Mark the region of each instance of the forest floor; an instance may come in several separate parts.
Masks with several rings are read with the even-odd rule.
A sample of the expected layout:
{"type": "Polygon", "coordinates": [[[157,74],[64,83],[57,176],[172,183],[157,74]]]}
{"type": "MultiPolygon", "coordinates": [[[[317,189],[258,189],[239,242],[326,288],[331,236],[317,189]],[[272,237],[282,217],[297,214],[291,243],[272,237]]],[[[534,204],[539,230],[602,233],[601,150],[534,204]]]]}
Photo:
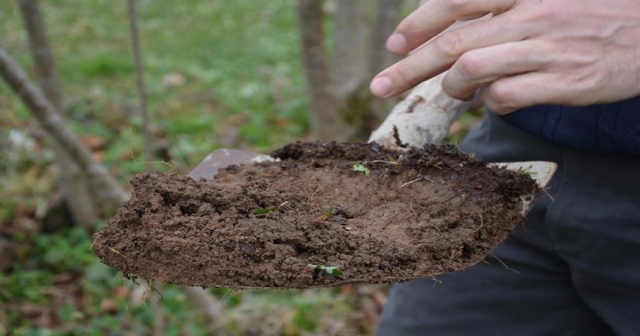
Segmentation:
{"type": "MultiPolygon", "coordinates": [[[[154,165],[154,170],[186,173],[215,148],[228,147],[267,152],[284,144],[308,137],[306,90],[300,62],[297,25],[293,1],[139,1],[141,37],[153,126],[154,151],[160,162],[154,165]]],[[[68,214],[52,215],[50,209],[59,203],[57,180],[61,168],[26,110],[4,84],[0,84],[0,236],[13,242],[12,253],[0,253],[0,334],[35,335],[46,333],[53,335],[147,335],[154,325],[154,315],[146,293],[140,293],[136,284],[123,278],[121,273],[102,264],[92,251],[90,234],[80,228],[67,225],[68,214]]],[[[42,2],[42,10],[55,54],[70,125],[97,159],[124,185],[145,166],[142,160],[141,119],[137,114],[134,79],[125,2],[83,1],[71,5],[54,2],[42,2]]],[[[209,289],[223,305],[217,325],[211,328],[195,318],[184,294],[177,286],[165,285],[162,289],[161,313],[169,335],[197,335],[223,329],[234,335],[357,335],[370,333],[386,297],[386,287],[377,285],[356,286],[348,285],[327,289],[287,290],[233,290],[221,288],[209,289]]],[[[0,2],[0,45],[31,71],[27,40],[15,1],[0,2]]],[[[477,120],[478,115],[467,115],[455,128],[450,139],[456,143],[477,120]]]]}

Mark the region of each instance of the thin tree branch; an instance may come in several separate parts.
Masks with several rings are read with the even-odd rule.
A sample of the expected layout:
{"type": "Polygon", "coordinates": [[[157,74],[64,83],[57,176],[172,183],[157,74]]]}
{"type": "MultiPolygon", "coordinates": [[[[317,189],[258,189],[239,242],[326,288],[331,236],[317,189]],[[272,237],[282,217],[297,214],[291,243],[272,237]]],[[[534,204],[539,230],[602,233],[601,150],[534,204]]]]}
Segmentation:
{"type": "MultiPolygon", "coordinates": [[[[143,157],[147,170],[153,162],[153,149],[152,138],[150,132],[150,117],[147,106],[147,93],[144,78],[144,71],[140,45],[138,22],[136,10],[136,0],[128,0],[128,10],[131,40],[131,46],[135,62],[136,82],[138,92],[139,106],[143,124],[143,157]]],[[[219,312],[217,301],[212,294],[200,288],[185,286],[181,286],[181,290],[185,293],[194,310],[204,318],[210,326],[216,319],[219,312]]],[[[152,303],[152,308],[154,317],[153,336],[163,335],[165,322],[162,310],[163,303],[159,301],[152,303]]],[[[157,284],[156,287],[162,290],[163,284],[157,284]]]]}
{"type": "Polygon", "coordinates": [[[55,141],[89,178],[89,183],[97,201],[105,207],[108,212],[114,211],[120,204],[128,199],[128,195],[109,173],[104,166],[96,162],[89,151],[69,128],[60,114],[52,104],[46,98],[40,89],[31,83],[28,77],[22,69],[4,50],[0,48],[0,74],[9,86],[28,108],[40,123],[45,132],[55,141]]]}
{"type": "Polygon", "coordinates": [[[140,113],[142,117],[143,137],[143,161],[145,162],[145,166],[149,166],[153,160],[153,147],[149,129],[150,121],[147,105],[147,93],[144,78],[144,72],[140,47],[139,36],[138,23],[136,11],[136,0],[128,0],[128,12],[130,28],[131,42],[131,46],[135,63],[136,83],[137,87],[140,113]]]}
{"type": "MultiPolygon", "coordinates": [[[[34,62],[35,73],[40,86],[48,99],[60,113],[64,115],[64,109],[60,83],[58,79],[55,67],[55,59],[50,47],[47,36],[44,21],[40,12],[38,0],[17,0],[29,40],[30,49],[34,62]]],[[[67,201],[68,207],[76,224],[90,230],[98,221],[98,213],[89,189],[87,178],[73,161],[66,154],[64,149],[60,148],[56,142],[52,142],[52,146],[56,154],[56,159],[61,169],[61,175],[62,183],[60,187],[67,201]]]]}
{"type": "Polygon", "coordinates": [[[17,0],[25,27],[28,33],[31,52],[34,59],[34,64],[36,76],[46,96],[59,112],[64,113],[61,91],[61,85],[55,70],[55,60],[49,44],[43,19],[40,12],[38,0],[17,0]]]}
{"type": "MultiPolygon", "coordinates": [[[[142,63],[142,59],[139,38],[138,21],[136,10],[136,0],[127,0],[128,11],[131,47],[135,65],[136,84],[138,93],[139,111],[142,118],[143,144],[143,159],[145,170],[149,170],[152,164],[153,158],[152,147],[149,129],[150,122],[147,106],[147,95],[144,77],[144,71],[142,63]]],[[[164,328],[165,322],[163,312],[163,302],[160,300],[155,300],[151,303],[153,315],[153,327],[152,336],[160,336],[164,335],[164,328]]],[[[159,289],[163,289],[163,283],[155,284],[159,289]]]]}

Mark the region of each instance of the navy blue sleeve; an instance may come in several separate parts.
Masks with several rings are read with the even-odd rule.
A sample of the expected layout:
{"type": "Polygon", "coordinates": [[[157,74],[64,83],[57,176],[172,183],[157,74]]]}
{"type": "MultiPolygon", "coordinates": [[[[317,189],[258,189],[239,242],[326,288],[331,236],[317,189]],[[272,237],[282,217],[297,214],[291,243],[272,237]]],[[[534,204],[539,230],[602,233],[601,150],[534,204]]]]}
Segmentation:
{"type": "Polygon", "coordinates": [[[587,151],[610,155],[640,157],[640,96],[632,99],[614,103],[596,105],[585,107],[568,107],[548,105],[541,105],[519,110],[504,116],[503,119],[509,123],[543,140],[559,145],[587,151]]]}

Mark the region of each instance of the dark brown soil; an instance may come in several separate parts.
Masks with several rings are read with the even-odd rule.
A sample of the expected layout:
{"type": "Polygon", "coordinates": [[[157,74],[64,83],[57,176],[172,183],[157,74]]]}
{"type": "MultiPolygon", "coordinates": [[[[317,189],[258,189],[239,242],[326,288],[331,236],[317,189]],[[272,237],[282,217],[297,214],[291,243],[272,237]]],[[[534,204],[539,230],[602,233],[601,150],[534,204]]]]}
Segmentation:
{"type": "Polygon", "coordinates": [[[294,143],[272,153],[282,161],[230,167],[222,171],[211,181],[196,181],[190,177],[157,173],[142,173],[132,180],[134,194],[107,226],[95,235],[94,249],[103,262],[129,275],[188,285],[242,288],[259,287],[299,288],[328,286],[356,282],[383,282],[402,281],[464,269],[482,260],[496,245],[505,240],[522,218],[520,196],[539,194],[539,189],[530,177],[503,169],[492,168],[461,153],[453,146],[428,146],[403,153],[384,149],[374,144],[294,143]],[[308,265],[335,266],[343,273],[332,277],[308,265]],[[370,176],[354,170],[354,164],[361,164],[370,170],[370,176]]]}

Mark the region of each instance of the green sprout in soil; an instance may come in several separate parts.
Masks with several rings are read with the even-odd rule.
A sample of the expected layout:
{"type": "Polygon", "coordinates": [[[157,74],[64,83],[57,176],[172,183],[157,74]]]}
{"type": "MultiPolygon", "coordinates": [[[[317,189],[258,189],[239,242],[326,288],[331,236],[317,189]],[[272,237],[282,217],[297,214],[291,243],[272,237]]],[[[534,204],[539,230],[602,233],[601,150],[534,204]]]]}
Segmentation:
{"type": "Polygon", "coordinates": [[[533,177],[533,176],[537,175],[537,172],[533,170],[533,166],[531,164],[528,168],[521,167],[516,170],[516,172],[529,175],[533,177]]]}
{"type": "Polygon", "coordinates": [[[370,174],[370,170],[363,165],[358,163],[357,163],[353,165],[353,171],[358,172],[364,173],[367,178],[370,174]]]}
{"type": "Polygon", "coordinates": [[[401,168],[401,165],[400,160],[401,162],[404,157],[404,154],[400,154],[398,158],[396,159],[392,158],[394,157],[389,156],[389,160],[397,167],[395,168],[401,168]]]}
{"type": "Polygon", "coordinates": [[[337,268],[339,267],[332,266],[328,266],[309,264],[308,266],[312,268],[314,271],[314,277],[325,276],[329,278],[334,278],[334,277],[342,274],[342,271],[337,268]]]}
{"type": "Polygon", "coordinates": [[[331,205],[329,205],[329,207],[327,211],[323,213],[320,217],[317,218],[318,221],[322,221],[326,220],[332,215],[334,211],[334,207],[331,205]]]}
{"type": "Polygon", "coordinates": [[[264,214],[268,214],[276,210],[277,207],[275,206],[270,206],[272,207],[264,208],[259,208],[254,210],[253,213],[254,214],[259,215],[264,214]]]}
{"type": "Polygon", "coordinates": [[[253,210],[253,214],[260,215],[267,215],[267,216],[272,212],[280,208],[289,203],[290,202],[286,201],[277,206],[273,206],[265,208],[260,208],[253,210]]]}

